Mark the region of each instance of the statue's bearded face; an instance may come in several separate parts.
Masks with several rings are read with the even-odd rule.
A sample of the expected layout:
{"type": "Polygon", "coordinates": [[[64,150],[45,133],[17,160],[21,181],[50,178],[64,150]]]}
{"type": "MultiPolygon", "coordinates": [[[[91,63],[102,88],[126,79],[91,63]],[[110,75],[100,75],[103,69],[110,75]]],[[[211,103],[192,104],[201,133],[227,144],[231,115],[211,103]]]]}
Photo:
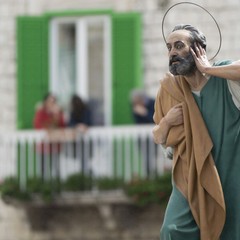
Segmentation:
{"type": "Polygon", "coordinates": [[[174,75],[189,75],[195,71],[196,67],[196,65],[193,57],[190,51],[191,44],[190,41],[190,35],[189,31],[185,30],[177,30],[169,35],[167,43],[167,47],[169,52],[169,68],[170,72],[174,75]]]}
{"type": "Polygon", "coordinates": [[[189,52],[185,57],[175,56],[170,57],[169,62],[169,71],[174,75],[189,75],[195,71],[196,67],[196,65],[193,57],[191,53],[189,52]]]}

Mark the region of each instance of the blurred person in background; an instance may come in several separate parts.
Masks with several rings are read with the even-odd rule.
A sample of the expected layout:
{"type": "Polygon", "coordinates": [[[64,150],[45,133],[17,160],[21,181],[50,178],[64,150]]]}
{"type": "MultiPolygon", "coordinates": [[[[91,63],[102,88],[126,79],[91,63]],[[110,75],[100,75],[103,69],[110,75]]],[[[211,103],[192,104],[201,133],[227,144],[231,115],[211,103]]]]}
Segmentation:
{"type": "Polygon", "coordinates": [[[47,129],[47,130],[65,127],[65,122],[63,113],[60,107],[57,103],[56,97],[50,93],[46,94],[41,105],[37,107],[37,110],[35,114],[34,121],[34,128],[37,129],[47,129]]]}
{"type": "MultiPolygon", "coordinates": [[[[56,98],[52,93],[47,93],[43,99],[42,103],[38,106],[34,118],[34,129],[43,129],[49,131],[58,129],[66,126],[63,113],[60,107],[57,102],[56,98]]],[[[59,161],[60,143],[49,143],[51,144],[42,143],[38,148],[38,152],[40,156],[41,160],[41,170],[42,178],[46,180],[47,174],[51,174],[55,172],[55,176],[59,177],[60,173],[59,172],[59,161]],[[46,163],[48,158],[50,162],[50,166],[46,163]]]]}
{"type": "MultiPolygon", "coordinates": [[[[154,105],[155,101],[155,100],[151,98],[146,94],[144,90],[140,89],[134,89],[131,93],[131,97],[130,95],[131,101],[132,111],[134,122],[137,124],[153,124],[154,105]]],[[[140,151],[141,151],[146,168],[146,173],[148,177],[152,171],[154,171],[153,167],[151,167],[151,162],[153,162],[157,157],[157,145],[152,141],[152,137],[142,138],[140,137],[138,140],[138,146],[140,151]]]]}
{"type": "Polygon", "coordinates": [[[86,132],[88,127],[92,125],[91,114],[89,109],[86,103],[77,95],[73,95],[71,99],[70,106],[70,118],[68,124],[69,127],[73,127],[77,128],[80,132],[86,132]]]}
{"type": "Polygon", "coordinates": [[[81,160],[82,173],[86,173],[87,169],[86,168],[88,165],[88,161],[92,154],[92,144],[91,140],[87,142],[84,138],[84,134],[86,134],[88,130],[88,129],[92,124],[91,112],[88,106],[82,99],[82,98],[75,94],[74,94],[71,99],[70,104],[70,116],[68,124],[68,126],[75,129],[76,131],[76,141],[73,141],[73,157],[81,160]]]}
{"type": "Polygon", "coordinates": [[[131,100],[133,117],[136,124],[153,124],[154,104],[155,100],[147,96],[147,94],[141,89],[134,89],[131,93],[131,100]]]}

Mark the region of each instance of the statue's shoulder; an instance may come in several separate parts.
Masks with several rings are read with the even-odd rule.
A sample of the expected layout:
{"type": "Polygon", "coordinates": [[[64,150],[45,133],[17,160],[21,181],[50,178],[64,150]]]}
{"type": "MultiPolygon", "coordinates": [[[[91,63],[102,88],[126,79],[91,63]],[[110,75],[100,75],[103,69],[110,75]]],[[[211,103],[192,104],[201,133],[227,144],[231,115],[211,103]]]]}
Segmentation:
{"type": "Polygon", "coordinates": [[[169,72],[167,73],[166,73],[160,81],[160,85],[162,86],[171,84],[175,84],[176,83],[176,79],[175,79],[174,75],[169,72]]]}

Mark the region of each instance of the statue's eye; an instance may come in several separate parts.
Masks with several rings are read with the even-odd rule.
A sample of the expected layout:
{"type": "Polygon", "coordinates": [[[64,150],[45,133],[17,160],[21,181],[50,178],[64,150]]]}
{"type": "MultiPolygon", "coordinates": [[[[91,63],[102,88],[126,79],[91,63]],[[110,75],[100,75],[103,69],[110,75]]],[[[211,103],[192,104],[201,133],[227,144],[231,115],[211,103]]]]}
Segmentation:
{"type": "Polygon", "coordinates": [[[176,49],[180,50],[183,46],[182,44],[176,44],[176,47],[175,45],[176,49]]]}

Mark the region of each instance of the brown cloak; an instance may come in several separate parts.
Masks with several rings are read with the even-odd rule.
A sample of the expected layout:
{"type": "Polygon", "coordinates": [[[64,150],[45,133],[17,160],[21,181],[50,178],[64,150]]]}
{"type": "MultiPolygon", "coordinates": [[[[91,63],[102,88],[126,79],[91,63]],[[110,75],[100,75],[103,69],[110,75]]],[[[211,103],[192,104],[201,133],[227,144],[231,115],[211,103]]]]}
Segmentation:
{"type": "Polygon", "coordinates": [[[213,144],[209,135],[203,119],[196,103],[192,95],[189,85],[183,76],[173,76],[169,72],[161,82],[161,85],[156,99],[155,106],[154,120],[157,125],[170,109],[177,104],[182,103],[184,124],[177,126],[171,128],[167,137],[166,146],[174,146],[173,172],[173,178],[176,186],[186,198],[188,202],[194,218],[200,229],[201,240],[218,240],[224,225],[226,214],[224,198],[220,180],[211,152],[213,144]]]}

